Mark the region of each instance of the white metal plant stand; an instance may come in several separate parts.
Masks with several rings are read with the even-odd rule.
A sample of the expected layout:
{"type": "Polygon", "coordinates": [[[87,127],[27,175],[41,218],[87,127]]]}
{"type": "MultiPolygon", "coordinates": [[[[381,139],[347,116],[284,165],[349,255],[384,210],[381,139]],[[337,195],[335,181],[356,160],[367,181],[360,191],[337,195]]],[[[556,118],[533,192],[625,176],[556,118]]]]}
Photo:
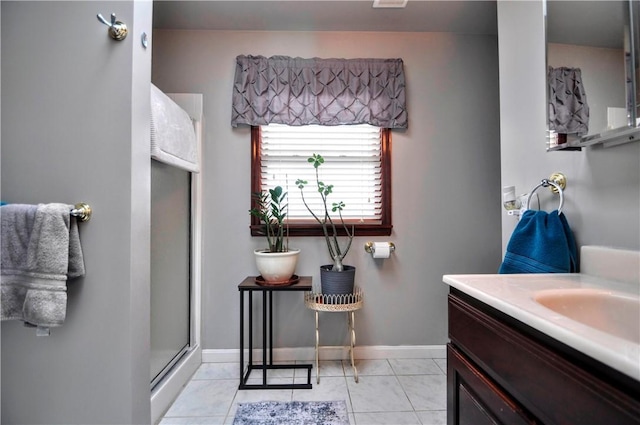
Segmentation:
{"type": "Polygon", "coordinates": [[[348,331],[350,341],[349,350],[351,365],[353,369],[355,382],[358,382],[358,374],[354,359],[354,349],[356,341],[355,328],[355,311],[363,307],[363,291],[357,286],[352,294],[336,295],[309,292],[305,293],[305,305],[315,311],[315,355],[316,379],[318,384],[320,380],[319,367],[319,312],[343,312],[347,313],[348,331]]]}

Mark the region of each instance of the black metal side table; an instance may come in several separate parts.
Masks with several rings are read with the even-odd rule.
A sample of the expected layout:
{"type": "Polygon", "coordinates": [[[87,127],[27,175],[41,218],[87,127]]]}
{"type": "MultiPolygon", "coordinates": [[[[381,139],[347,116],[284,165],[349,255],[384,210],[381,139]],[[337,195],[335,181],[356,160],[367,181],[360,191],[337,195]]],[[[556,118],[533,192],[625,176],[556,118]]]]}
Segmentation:
{"type": "Polygon", "coordinates": [[[240,295],[240,382],[239,389],[312,389],[311,374],[312,364],[297,364],[277,365],[273,364],[273,317],[272,306],[273,292],[284,291],[303,291],[308,292],[312,290],[312,278],[308,276],[299,276],[299,281],[291,285],[285,286],[280,285],[272,286],[257,284],[254,276],[248,276],[238,287],[240,295]],[[253,295],[256,291],[262,293],[263,304],[262,313],[262,348],[262,364],[253,364],[253,337],[252,333],[253,325],[253,295]],[[307,369],[307,384],[267,384],[267,371],[274,369],[307,369]],[[245,293],[248,294],[248,326],[249,330],[248,343],[248,364],[245,374],[244,354],[245,310],[245,293]],[[262,384],[247,384],[250,375],[253,370],[262,370],[262,384]]]}

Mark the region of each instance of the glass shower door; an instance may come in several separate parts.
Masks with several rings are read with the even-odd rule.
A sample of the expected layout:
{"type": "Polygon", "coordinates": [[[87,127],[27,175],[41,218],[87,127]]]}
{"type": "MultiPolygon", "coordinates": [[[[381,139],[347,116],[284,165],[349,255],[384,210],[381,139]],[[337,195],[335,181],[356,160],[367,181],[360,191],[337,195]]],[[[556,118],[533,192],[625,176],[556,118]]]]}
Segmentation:
{"type": "Polygon", "coordinates": [[[191,174],[187,171],[152,160],[151,169],[151,346],[150,367],[151,387],[153,388],[190,347],[191,249],[191,174]]]}

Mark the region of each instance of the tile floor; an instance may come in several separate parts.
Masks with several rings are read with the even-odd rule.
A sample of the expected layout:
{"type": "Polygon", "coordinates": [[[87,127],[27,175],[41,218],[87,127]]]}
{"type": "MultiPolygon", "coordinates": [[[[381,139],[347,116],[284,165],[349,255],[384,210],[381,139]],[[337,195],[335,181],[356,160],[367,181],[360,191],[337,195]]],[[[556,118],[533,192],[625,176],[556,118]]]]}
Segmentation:
{"type": "MultiPolygon", "coordinates": [[[[203,363],[166,413],[159,425],[199,425],[232,424],[238,402],[271,401],[317,401],[346,400],[350,425],[372,425],[376,424],[395,425],[413,424],[420,425],[446,425],[446,359],[400,359],[356,360],[359,382],[355,382],[349,361],[325,361],[320,363],[320,383],[316,385],[315,368],[312,372],[313,389],[301,390],[238,390],[239,378],[239,363],[203,363]]],[[[306,382],[306,371],[302,369],[281,369],[270,371],[268,383],[306,382]]],[[[259,378],[259,371],[253,371],[249,382],[259,378]]]]}

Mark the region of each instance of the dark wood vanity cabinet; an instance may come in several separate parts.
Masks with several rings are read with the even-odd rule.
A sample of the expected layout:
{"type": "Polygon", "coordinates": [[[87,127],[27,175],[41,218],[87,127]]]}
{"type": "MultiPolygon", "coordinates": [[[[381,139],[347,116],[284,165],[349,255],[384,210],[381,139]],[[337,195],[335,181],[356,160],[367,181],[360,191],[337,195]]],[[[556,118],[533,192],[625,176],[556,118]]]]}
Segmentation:
{"type": "Polygon", "coordinates": [[[640,424],[640,382],[604,365],[475,299],[451,287],[448,304],[450,342],[447,347],[448,373],[447,406],[448,425],[519,424],[615,425],[640,424]]]}

